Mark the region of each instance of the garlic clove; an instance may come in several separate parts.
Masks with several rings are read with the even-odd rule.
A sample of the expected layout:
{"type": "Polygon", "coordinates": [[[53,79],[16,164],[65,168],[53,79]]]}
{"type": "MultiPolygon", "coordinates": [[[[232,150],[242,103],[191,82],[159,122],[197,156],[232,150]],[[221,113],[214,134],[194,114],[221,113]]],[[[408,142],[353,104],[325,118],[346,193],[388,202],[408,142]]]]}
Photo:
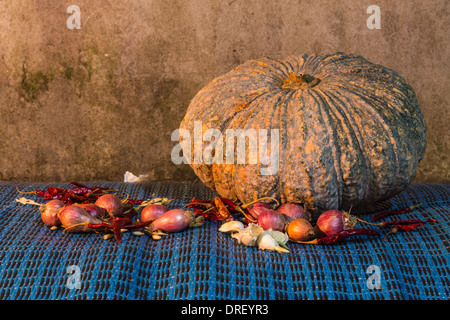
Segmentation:
{"type": "Polygon", "coordinates": [[[275,238],[271,235],[272,231],[273,230],[268,230],[263,232],[258,236],[257,241],[258,247],[263,250],[274,251],[280,252],[283,253],[288,253],[289,251],[286,246],[285,248],[284,248],[280,246],[275,238]]]}
{"type": "Polygon", "coordinates": [[[288,242],[289,238],[287,234],[283,232],[272,230],[270,230],[270,235],[276,240],[278,244],[285,244],[288,242]]]}
{"type": "Polygon", "coordinates": [[[232,232],[231,237],[237,240],[239,244],[240,242],[241,244],[241,238],[243,234],[244,233],[238,232],[234,233],[233,234],[232,232]]]}
{"type": "Polygon", "coordinates": [[[244,229],[244,226],[242,222],[238,221],[230,221],[225,223],[220,226],[219,231],[224,233],[233,232],[239,232],[239,231],[244,229]]]}
{"type": "Polygon", "coordinates": [[[257,237],[255,236],[250,232],[248,231],[244,231],[240,239],[241,243],[247,246],[254,246],[256,245],[256,241],[257,237]]]}
{"type": "Polygon", "coordinates": [[[263,232],[264,232],[264,229],[260,226],[258,224],[250,223],[247,229],[249,229],[252,234],[256,237],[263,232]]]}
{"type": "Polygon", "coordinates": [[[288,247],[284,248],[280,246],[276,245],[274,248],[275,251],[282,253],[289,253],[289,250],[286,248],[288,247]]]}
{"type": "Polygon", "coordinates": [[[248,246],[254,246],[256,242],[256,238],[255,240],[252,239],[255,238],[247,229],[243,229],[245,230],[241,230],[232,234],[231,237],[237,240],[239,244],[242,244],[248,246]]]}
{"type": "Polygon", "coordinates": [[[276,240],[267,232],[264,232],[260,234],[257,239],[257,244],[260,249],[265,250],[273,251],[275,247],[277,244],[276,240]]]}
{"type": "Polygon", "coordinates": [[[232,234],[231,233],[231,237],[237,240],[239,244],[242,244],[248,246],[255,246],[257,237],[252,234],[248,228],[241,230],[232,234]]]}

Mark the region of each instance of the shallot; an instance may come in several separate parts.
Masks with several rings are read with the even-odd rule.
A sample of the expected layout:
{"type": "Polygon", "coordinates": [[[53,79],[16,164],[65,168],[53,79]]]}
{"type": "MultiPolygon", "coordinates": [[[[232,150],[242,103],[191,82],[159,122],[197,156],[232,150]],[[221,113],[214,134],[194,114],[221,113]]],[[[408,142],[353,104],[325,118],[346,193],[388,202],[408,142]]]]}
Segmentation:
{"type": "Polygon", "coordinates": [[[254,218],[257,219],[261,212],[267,209],[272,209],[272,208],[269,204],[262,202],[258,202],[254,204],[253,205],[252,207],[247,209],[248,213],[254,218]]]}
{"type": "Polygon", "coordinates": [[[143,208],[141,212],[140,217],[141,222],[151,222],[155,220],[161,216],[170,209],[166,206],[161,204],[149,204],[143,208]]]}
{"type": "Polygon", "coordinates": [[[319,235],[325,235],[329,237],[333,236],[345,230],[352,230],[357,223],[357,219],[351,215],[347,212],[338,210],[329,210],[322,213],[319,217],[316,223],[315,232],[319,235]]]}
{"type": "Polygon", "coordinates": [[[307,241],[315,238],[316,236],[316,232],[315,234],[314,228],[308,220],[301,218],[292,221],[288,224],[287,228],[287,232],[290,238],[291,239],[295,241],[307,241]]]}
{"type": "Polygon", "coordinates": [[[195,227],[203,224],[203,216],[196,217],[191,211],[185,211],[181,209],[173,209],[164,213],[158,218],[151,223],[147,228],[148,231],[151,232],[159,230],[167,232],[179,232],[184,230],[190,227],[195,227]]]}
{"type": "Polygon", "coordinates": [[[72,205],[78,206],[82,208],[92,215],[94,217],[100,219],[102,219],[105,215],[106,210],[103,208],[102,208],[95,204],[91,203],[85,203],[81,204],[79,203],[75,203],[72,205]]]}
{"type": "Polygon", "coordinates": [[[41,218],[45,225],[49,226],[50,227],[57,226],[61,225],[61,221],[59,219],[57,214],[60,209],[64,207],[65,203],[60,200],[55,199],[49,201],[45,204],[39,206],[39,210],[41,214],[41,218]]]}
{"type": "Polygon", "coordinates": [[[89,213],[84,209],[78,206],[73,205],[69,205],[62,208],[58,213],[58,217],[62,225],[65,229],[65,232],[69,232],[73,233],[78,232],[89,232],[94,231],[88,227],[88,224],[101,224],[102,222],[101,220],[96,218],[89,213]]]}
{"type": "Polygon", "coordinates": [[[283,215],[276,211],[271,209],[264,209],[259,215],[257,221],[258,225],[259,225],[265,230],[271,229],[277,231],[284,231],[286,226],[287,222],[283,215]]]}
{"type": "Polygon", "coordinates": [[[107,214],[111,217],[117,216],[121,216],[122,215],[124,211],[124,207],[122,202],[116,195],[112,194],[105,194],[101,196],[96,200],[95,205],[96,205],[106,210],[107,214]]]}
{"type": "Polygon", "coordinates": [[[296,219],[304,219],[310,221],[311,219],[311,215],[302,205],[295,203],[284,203],[276,210],[280,213],[283,214],[288,221],[292,221],[296,219]]]}

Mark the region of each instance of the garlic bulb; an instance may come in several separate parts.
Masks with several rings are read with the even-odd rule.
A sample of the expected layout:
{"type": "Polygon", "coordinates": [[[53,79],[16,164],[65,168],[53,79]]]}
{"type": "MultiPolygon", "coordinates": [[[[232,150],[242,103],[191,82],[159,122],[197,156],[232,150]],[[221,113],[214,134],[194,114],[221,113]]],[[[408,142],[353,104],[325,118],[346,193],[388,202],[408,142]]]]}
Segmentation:
{"type": "Polygon", "coordinates": [[[219,231],[224,233],[233,232],[239,232],[239,231],[244,229],[244,225],[242,222],[238,221],[231,221],[224,223],[220,226],[219,231]]]}
{"type": "Polygon", "coordinates": [[[256,244],[257,239],[258,235],[264,231],[260,226],[252,223],[250,223],[247,228],[244,229],[239,231],[239,232],[232,235],[233,238],[237,239],[238,243],[243,244],[247,246],[255,246],[256,244]]]}

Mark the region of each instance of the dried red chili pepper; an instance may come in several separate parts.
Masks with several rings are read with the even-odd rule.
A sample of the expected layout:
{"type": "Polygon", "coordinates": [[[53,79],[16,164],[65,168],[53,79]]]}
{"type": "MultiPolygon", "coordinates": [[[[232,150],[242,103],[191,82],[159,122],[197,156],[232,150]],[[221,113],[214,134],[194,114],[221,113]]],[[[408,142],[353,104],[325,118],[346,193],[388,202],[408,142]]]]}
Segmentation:
{"type": "Polygon", "coordinates": [[[437,220],[433,219],[421,220],[414,219],[410,219],[412,220],[393,220],[379,223],[378,226],[379,226],[383,228],[394,226],[398,226],[402,225],[403,226],[407,225],[411,225],[430,222],[434,222],[437,220]]]}
{"type": "Polygon", "coordinates": [[[382,212],[374,216],[371,221],[377,221],[385,217],[405,213],[420,206],[421,206],[422,202],[418,204],[407,207],[391,210],[382,212]]]}
{"type": "Polygon", "coordinates": [[[385,235],[384,240],[386,240],[386,237],[390,235],[391,234],[397,233],[399,231],[407,232],[413,230],[418,227],[420,226],[424,226],[424,224],[422,223],[415,223],[411,224],[403,225],[399,224],[395,225],[392,230],[385,235]]]}
{"type": "Polygon", "coordinates": [[[255,223],[258,221],[255,219],[249,214],[248,213],[244,207],[237,204],[231,200],[226,198],[220,198],[224,204],[226,204],[233,213],[239,213],[243,215],[246,220],[247,225],[248,224],[251,223],[255,223]]]}
{"type": "Polygon", "coordinates": [[[228,207],[228,210],[232,212],[236,212],[237,210],[236,211],[237,204],[231,200],[227,198],[220,198],[220,199],[223,203],[224,204],[228,207]]]}
{"type": "Polygon", "coordinates": [[[97,230],[100,229],[107,229],[112,230],[118,243],[120,244],[122,236],[121,229],[124,229],[126,225],[128,225],[132,226],[132,220],[128,218],[124,217],[112,217],[112,218],[105,222],[97,223],[99,224],[88,223],[87,226],[88,228],[97,230]]]}
{"type": "Polygon", "coordinates": [[[82,185],[79,187],[67,189],[52,187],[47,187],[47,191],[43,190],[38,190],[27,192],[20,191],[16,186],[17,191],[24,194],[35,194],[40,196],[44,198],[44,200],[52,200],[57,199],[62,201],[67,204],[78,203],[88,203],[95,202],[96,198],[101,195],[105,193],[106,188],[100,187],[89,188],[82,185]]]}
{"type": "Polygon", "coordinates": [[[147,226],[151,224],[154,221],[145,221],[143,222],[138,222],[127,225],[124,226],[125,229],[128,229],[133,230],[142,228],[147,226]]]}
{"type": "Polygon", "coordinates": [[[16,189],[19,193],[24,194],[35,194],[43,197],[46,198],[52,197],[52,195],[47,191],[41,190],[27,191],[29,192],[19,190],[17,186],[16,189]]]}
{"type": "Polygon", "coordinates": [[[51,195],[56,195],[63,191],[65,192],[65,189],[61,189],[52,187],[47,187],[48,193],[51,195]]]}
{"type": "Polygon", "coordinates": [[[70,183],[80,188],[83,188],[87,190],[92,190],[88,192],[92,192],[98,189],[99,190],[108,190],[108,188],[106,187],[95,186],[93,187],[89,187],[76,181],[71,181],[70,183]]]}
{"type": "Polygon", "coordinates": [[[144,202],[144,200],[132,199],[127,199],[127,204],[135,205],[139,205],[143,203],[141,202],[144,202]]]}
{"type": "Polygon", "coordinates": [[[355,235],[360,235],[379,236],[380,234],[378,231],[369,229],[359,228],[360,229],[344,230],[332,236],[328,236],[315,239],[314,239],[310,241],[296,241],[294,242],[309,244],[332,245],[337,244],[342,242],[349,237],[355,235]]]}
{"type": "Polygon", "coordinates": [[[333,236],[329,237],[325,237],[317,239],[318,244],[327,245],[331,245],[339,243],[343,241],[347,238],[353,235],[363,235],[378,236],[381,234],[377,231],[368,229],[360,228],[359,229],[345,230],[342,231],[333,236]]]}
{"type": "Polygon", "coordinates": [[[46,191],[41,190],[37,190],[33,192],[22,192],[18,190],[20,193],[24,193],[31,194],[31,193],[36,194],[45,198],[51,198],[52,196],[51,194],[46,191]]]}
{"type": "Polygon", "coordinates": [[[208,200],[198,200],[194,197],[191,201],[191,202],[185,205],[184,208],[189,208],[193,210],[194,214],[203,216],[205,219],[216,220],[222,220],[222,218],[220,214],[219,213],[214,201],[208,200]]]}
{"type": "Polygon", "coordinates": [[[125,208],[124,206],[124,211],[122,216],[125,218],[132,219],[135,215],[136,217],[137,211],[132,207],[126,206],[125,208]]]}
{"type": "Polygon", "coordinates": [[[221,218],[221,220],[225,221],[229,221],[234,220],[231,214],[228,210],[223,202],[220,197],[215,197],[214,201],[218,212],[221,218]]]}

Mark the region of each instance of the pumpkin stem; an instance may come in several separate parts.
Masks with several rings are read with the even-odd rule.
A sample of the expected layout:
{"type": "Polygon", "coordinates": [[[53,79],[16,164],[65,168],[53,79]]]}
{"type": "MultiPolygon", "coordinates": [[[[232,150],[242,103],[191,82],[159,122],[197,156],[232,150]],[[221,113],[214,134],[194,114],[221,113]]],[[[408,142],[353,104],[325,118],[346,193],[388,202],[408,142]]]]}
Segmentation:
{"type": "Polygon", "coordinates": [[[320,79],[319,79],[307,74],[303,74],[297,75],[293,72],[289,72],[289,78],[284,81],[281,87],[283,89],[288,89],[293,90],[301,88],[312,87],[313,87],[320,83],[320,79]]]}

